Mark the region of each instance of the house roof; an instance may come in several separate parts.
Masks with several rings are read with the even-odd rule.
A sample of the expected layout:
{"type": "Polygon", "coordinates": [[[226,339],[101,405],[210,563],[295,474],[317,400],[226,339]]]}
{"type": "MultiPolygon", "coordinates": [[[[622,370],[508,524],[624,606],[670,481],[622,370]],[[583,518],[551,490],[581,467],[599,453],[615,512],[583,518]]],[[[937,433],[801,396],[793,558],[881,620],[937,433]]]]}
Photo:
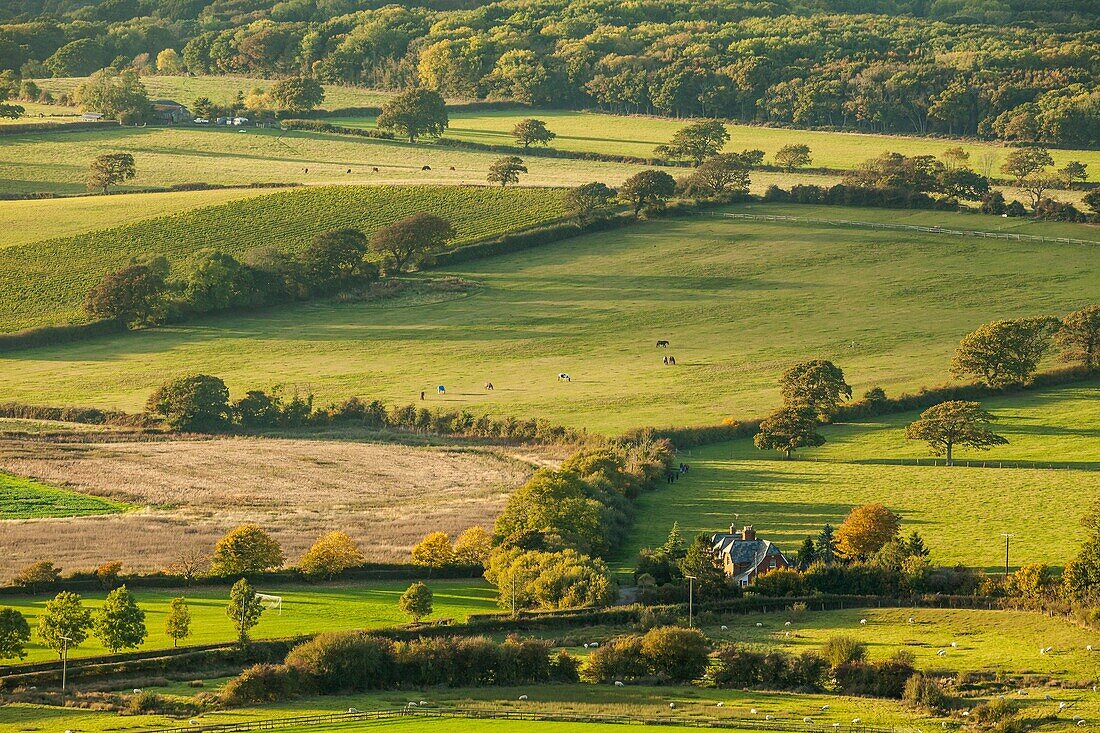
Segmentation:
{"type": "Polygon", "coordinates": [[[149,102],[155,107],[167,107],[185,109],[185,106],[175,100],[167,99],[156,99],[149,102]]]}
{"type": "Polygon", "coordinates": [[[747,570],[743,574],[751,573],[761,563],[769,557],[783,557],[782,553],[776,545],[768,540],[760,539],[744,540],[740,532],[734,533],[717,533],[712,536],[712,547],[717,554],[728,556],[733,566],[747,566],[747,570]]]}

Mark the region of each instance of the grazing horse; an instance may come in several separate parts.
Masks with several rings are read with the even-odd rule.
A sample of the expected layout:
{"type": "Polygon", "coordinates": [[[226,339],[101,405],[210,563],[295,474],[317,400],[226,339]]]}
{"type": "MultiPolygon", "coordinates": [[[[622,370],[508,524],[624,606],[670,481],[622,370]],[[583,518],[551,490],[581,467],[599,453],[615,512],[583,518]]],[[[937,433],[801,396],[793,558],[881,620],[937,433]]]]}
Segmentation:
{"type": "Polygon", "coordinates": [[[373,167],[372,170],[372,172],[377,173],[379,172],[379,168],[377,167],[373,167]]]}
{"type": "Polygon", "coordinates": [[[671,343],[667,340],[662,340],[664,339],[660,340],[657,340],[656,345],[656,347],[660,348],[663,347],[669,347],[671,343]]]}
{"type": "Polygon", "coordinates": [[[350,167],[346,172],[347,174],[351,174],[352,173],[352,169],[350,167]]]}
{"type": "Polygon", "coordinates": [[[485,390],[488,391],[492,391],[494,390],[494,386],[492,382],[488,382],[485,386],[485,390]]]}
{"type": "Polygon", "coordinates": [[[669,355],[668,360],[668,364],[671,365],[676,365],[676,362],[675,357],[669,355]]]}
{"type": "Polygon", "coordinates": [[[669,363],[669,358],[670,357],[667,356],[663,357],[663,363],[664,365],[668,365],[669,363]]]}
{"type": "Polygon", "coordinates": [[[431,167],[427,165],[423,165],[421,170],[424,171],[430,171],[431,169],[431,167]]]}
{"type": "Polygon", "coordinates": [[[571,378],[569,374],[562,372],[564,373],[559,373],[558,378],[557,376],[558,381],[571,382],[571,378]]]}
{"type": "Polygon", "coordinates": [[[445,386],[443,385],[438,385],[437,388],[437,394],[440,395],[445,395],[446,393],[445,386]]]}

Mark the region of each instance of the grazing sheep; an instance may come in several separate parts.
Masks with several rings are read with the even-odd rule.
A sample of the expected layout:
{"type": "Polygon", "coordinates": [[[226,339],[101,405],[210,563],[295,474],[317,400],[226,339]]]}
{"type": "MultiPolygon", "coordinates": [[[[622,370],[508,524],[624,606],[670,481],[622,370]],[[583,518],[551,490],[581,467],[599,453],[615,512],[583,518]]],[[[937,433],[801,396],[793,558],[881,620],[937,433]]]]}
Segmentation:
{"type": "Polygon", "coordinates": [[[530,698],[527,697],[529,696],[525,694],[526,695],[522,695],[518,698],[519,700],[520,701],[526,701],[530,698]]]}
{"type": "Polygon", "coordinates": [[[1058,708],[1061,710],[1065,709],[1068,705],[1068,703],[1064,702],[1059,702],[1058,708]]]}
{"type": "Polygon", "coordinates": [[[723,707],[724,705],[724,703],[720,701],[715,705],[718,707],[723,707]]]}
{"type": "Polygon", "coordinates": [[[827,703],[826,705],[822,705],[820,709],[821,711],[825,711],[829,709],[830,706],[827,703]]]}
{"type": "Polygon", "coordinates": [[[1086,651],[1093,651],[1093,647],[1091,644],[1086,646],[1086,651]]]}
{"type": "Polygon", "coordinates": [[[946,652],[947,653],[945,649],[941,649],[937,651],[937,656],[941,657],[946,656],[946,652]]]}
{"type": "Polygon", "coordinates": [[[770,714],[769,714],[765,716],[765,719],[769,721],[774,719],[774,716],[770,714]]]}
{"type": "Polygon", "coordinates": [[[911,617],[908,618],[908,623],[910,624],[914,624],[915,622],[915,618],[911,616],[911,617]]]}
{"type": "Polygon", "coordinates": [[[756,625],[756,627],[761,627],[764,625],[760,622],[757,622],[756,625]]]}
{"type": "Polygon", "coordinates": [[[790,621],[786,621],[784,625],[787,627],[789,627],[791,626],[791,622],[790,621]]]}
{"type": "Polygon", "coordinates": [[[355,714],[359,712],[357,708],[352,707],[347,710],[348,715],[349,714],[355,714]]]}
{"type": "Polygon", "coordinates": [[[807,716],[803,718],[803,722],[806,723],[812,723],[813,721],[813,719],[812,718],[807,716]]]}
{"type": "Polygon", "coordinates": [[[134,688],[133,690],[133,694],[140,694],[142,693],[142,689],[140,688],[134,688]]]}
{"type": "Polygon", "coordinates": [[[613,684],[617,687],[624,687],[624,683],[621,681],[616,680],[613,684]]]}
{"type": "Polygon", "coordinates": [[[421,706],[425,706],[428,705],[428,702],[423,700],[421,700],[420,703],[421,706]]]}
{"type": "Polygon", "coordinates": [[[950,644],[952,648],[956,648],[958,647],[958,643],[954,641],[950,644]]]}
{"type": "MultiPolygon", "coordinates": [[[[728,630],[728,626],[724,625],[723,625],[720,627],[722,631],[726,631],[728,630]]],[[[1090,649],[1091,651],[1091,646],[1090,649]]]]}
{"type": "Polygon", "coordinates": [[[852,724],[857,724],[861,723],[861,718],[857,717],[852,719],[852,724]]]}
{"type": "Polygon", "coordinates": [[[970,712],[968,711],[963,711],[962,714],[963,717],[968,717],[970,716],[970,712]]]}
{"type": "Polygon", "coordinates": [[[860,620],[860,625],[866,625],[867,623],[867,618],[866,620],[865,618],[860,620]]]}
{"type": "Polygon", "coordinates": [[[595,648],[599,647],[599,643],[597,642],[590,642],[588,646],[595,648]]]}
{"type": "Polygon", "coordinates": [[[674,702],[670,702],[669,704],[669,708],[671,709],[675,709],[676,706],[674,702]]]}

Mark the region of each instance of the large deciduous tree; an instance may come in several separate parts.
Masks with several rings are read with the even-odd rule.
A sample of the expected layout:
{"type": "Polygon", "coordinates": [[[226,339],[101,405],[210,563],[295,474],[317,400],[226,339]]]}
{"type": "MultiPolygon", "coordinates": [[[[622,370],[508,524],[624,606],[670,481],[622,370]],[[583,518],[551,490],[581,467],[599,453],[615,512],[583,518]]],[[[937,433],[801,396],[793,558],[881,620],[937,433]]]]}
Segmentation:
{"type": "Polygon", "coordinates": [[[802,447],[813,447],[825,444],[825,438],[817,432],[818,423],[812,410],[806,407],[790,406],[781,409],[761,421],[759,431],[754,437],[754,445],[761,450],[777,450],[783,452],[785,457],[789,459],[794,451],[802,447]]]}
{"type": "Polygon", "coordinates": [[[116,653],[124,649],[135,649],[144,642],[147,635],[145,623],[145,613],[138,606],[135,599],[124,585],[108,593],[102,607],[95,616],[94,630],[97,637],[110,652],[116,653]]]}
{"type": "Polygon", "coordinates": [[[1055,343],[1062,349],[1061,358],[1068,362],[1078,362],[1087,369],[1091,370],[1100,365],[1100,305],[1093,304],[1064,316],[1054,335],[1055,343]]]}
{"type": "Polygon", "coordinates": [[[621,198],[632,205],[635,218],[639,215],[643,208],[660,208],[670,196],[674,195],[676,188],[675,180],[667,172],[656,170],[644,170],[630,177],[620,186],[619,193],[621,198]]]}
{"type": "Polygon", "coordinates": [[[440,136],[449,123],[443,97],[437,92],[431,89],[415,88],[398,95],[385,103],[377,119],[377,125],[383,129],[390,129],[409,138],[409,142],[415,142],[421,135],[440,136]]]}
{"type": "Polygon", "coordinates": [[[543,120],[529,118],[521,121],[514,127],[511,133],[514,139],[526,149],[535,144],[548,145],[557,135],[550,131],[543,120]]]}
{"type": "Polygon", "coordinates": [[[129,265],[117,271],[109,273],[87,293],[84,310],[92,317],[117,320],[129,326],[143,326],[155,323],[163,316],[167,286],[168,262],[163,258],[157,258],[149,263],[129,265]]]}
{"type": "Polygon", "coordinates": [[[845,382],[843,371],[828,360],[817,359],[795,364],[783,373],[779,383],[782,396],[786,405],[792,407],[806,407],[813,411],[819,421],[826,422],[836,414],[842,401],[852,397],[852,387],[845,382]]]}
{"type": "Polygon", "coordinates": [[[701,163],[694,172],[690,180],[694,187],[703,189],[707,194],[720,195],[730,190],[744,192],[748,190],[750,183],[750,171],[752,166],[743,154],[735,153],[716,155],[701,163]]]}
{"type": "Polygon", "coordinates": [[[566,195],[564,201],[567,210],[574,214],[583,223],[587,223],[613,206],[618,195],[616,191],[600,181],[580,185],[569,190],[566,195]]]}
{"type": "Polygon", "coordinates": [[[718,120],[704,120],[689,125],[677,131],[668,143],[657,146],[655,152],[660,155],[679,160],[689,160],[696,168],[704,161],[718,154],[729,140],[730,135],[724,123],[718,120]]]}
{"type": "Polygon", "coordinates": [[[1085,541],[1076,557],[1067,564],[1063,576],[1063,585],[1067,595],[1075,599],[1095,598],[1100,592],[1100,501],[1094,501],[1082,521],[1086,529],[1085,541]]]}
{"type": "Polygon", "coordinates": [[[311,285],[316,291],[325,292],[335,290],[358,280],[364,272],[364,257],[368,248],[368,238],[359,230],[347,228],[319,233],[311,241],[309,246],[302,256],[302,261],[311,285]]]}
{"type": "Polygon", "coordinates": [[[913,440],[921,440],[928,443],[934,455],[946,455],[947,465],[953,465],[953,449],[958,445],[985,451],[994,446],[1007,444],[1007,439],[994,433],[988,426],[996,417],[981,409],[980,403],[967,401],[947,401],[931,407],[922,412],[918,419],[906,427],[906,438],[913,440]]]}
{"type": "Polygon", "coordinates": [[[216,431],[228,428],[231,414],[228,389],[219,377],[199,374],[174,379],[161,386],[149,398],[145,407],[148,412],[163,416],[172,428],[182,431],[216,431]]]}
{"type": "Polygon", "coordinates": [[[503,187],[509,184],[513,184],[518,183],[520,174],[529,172],[523,160],[517,156],[507,156],[497,160],[490,165],[489,171],[487,177],[487,181],[491,183],[498,183],[503,187]]]}
{"type": "Polygon", "coordinates": [[[0,608],[0,660],[16,658],[21,659],[26,657],[25,645],[29,642],[31,633],[29,625],[22,613],[12,608],[0,608]]]}
{"type": "Polygon", "coordinates": [[[879,502],[854,507],[836,531],[837,549],[843,555],[851,559],[865,559],[879,550],[887,544],[897,538],[900,526],[900,518],[879,502]]]}
{"type": "Polygon", "coordinates": [[[794,170],[795,168],[807,166],[812,162],[810,146],[803,144],[789,144],[782,147],[775,153],[774,158],[776,165],[784,168],[789,172],[794,170]]]}
{"type": "Polygon", "coordinates": [[[136,176],[136,167],[133,155],[126,153],[105,153],[97,156],[90,165],[86,180],[88,190],[101,190],[104,194],[108,193],[110,186],[132,179],[136,176]]]}
{"type": "Polygon", "coordinates": [[[454,565],[456,557],[453,544],[446,532],[436,531],[430,533],[414,546],[411,552],[411,559],[413,564],[435,570],[454,565]]]}
{"type": "Polygon", "coordinates": [[[307,551],[299,562],[299,568],[306,576],[314,578],[333,578],[349,568],[361,565],[365,562],[365,558],[357,544],[346,532],[332,531],[319,538],[307,551]]]}
{"type": "Polygon", "coordinates": [[[433,253],[442,248],[457,235],[454,228],[447,220],[435,215],[424,213],[418,213],[378,230],[370,237],[369,244],[371,250],[383,256],[385,260],[386,270],[391,273],[400,273],[408,267],[418,266],[429,261],[433,253]]]}
{"type": "Polygon", "coordinates": [[[268,92],[278,111],[282,112],[299,113],[311,110],[319,106],[324,99],[325,93],[323,86],[315,79],[311,77],[298,76],[280,80],[273,85],[268,92]]]}
{"type": "Polygon", "coordinates": [[[93,622],[91,612],[83,606],[81,598],[78,594],[63,590],[46,604],[38,620],[38,636],[44,645],[58,653],[60,659],[63,655],[63,650],[77,647],[86,640],[93,622]]]}
{"type": "Polygon", "coordinates": [[[989,322],[965,337],[957,348],[951,363],[951,371],[958,379],[968,375],[978,377],[989,386],[997,388],[1027,382],[1036,370],[1039,362],[1051,347],[1051,336],[1058,324],[1057,319],[1044,317],[989,322]]]}
{"type": "Polygon", "coordinates": [[[215,546],[212,558],[211,574],[225,576],[265,572],[282,566],[284,557],[279,543],[260,527],[254,524],[243,524],[229,531],[215,546]]]}

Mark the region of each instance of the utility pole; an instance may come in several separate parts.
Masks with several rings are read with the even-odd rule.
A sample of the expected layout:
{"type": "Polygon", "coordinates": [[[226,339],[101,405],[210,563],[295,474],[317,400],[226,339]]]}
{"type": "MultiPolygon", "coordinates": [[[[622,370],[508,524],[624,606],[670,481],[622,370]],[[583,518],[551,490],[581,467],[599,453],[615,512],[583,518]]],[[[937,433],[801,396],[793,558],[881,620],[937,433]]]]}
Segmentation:
{"type": "Polygon", "coordinates": [[[1002,533],[1002,535],[1005,539],[1005,578],[1008,578],[1010,565],[1009,562],[1009,555],[1010,539],[1016,535],[1009,533],[1002,533]]]}
{"type": "Polygon", "coordinates": [[[694,576],[687,575],[685,576],[689,581],[689,628],[693,628],[693,581],[697,578],[694,576]]]}
{"type": "Polygon", "coordinates": [[[67,645],[72,639],[63,635],[61,639],[63,642],[63,670],[61,690],[64,693],[66,689],[67,677],[67,645]]]}

